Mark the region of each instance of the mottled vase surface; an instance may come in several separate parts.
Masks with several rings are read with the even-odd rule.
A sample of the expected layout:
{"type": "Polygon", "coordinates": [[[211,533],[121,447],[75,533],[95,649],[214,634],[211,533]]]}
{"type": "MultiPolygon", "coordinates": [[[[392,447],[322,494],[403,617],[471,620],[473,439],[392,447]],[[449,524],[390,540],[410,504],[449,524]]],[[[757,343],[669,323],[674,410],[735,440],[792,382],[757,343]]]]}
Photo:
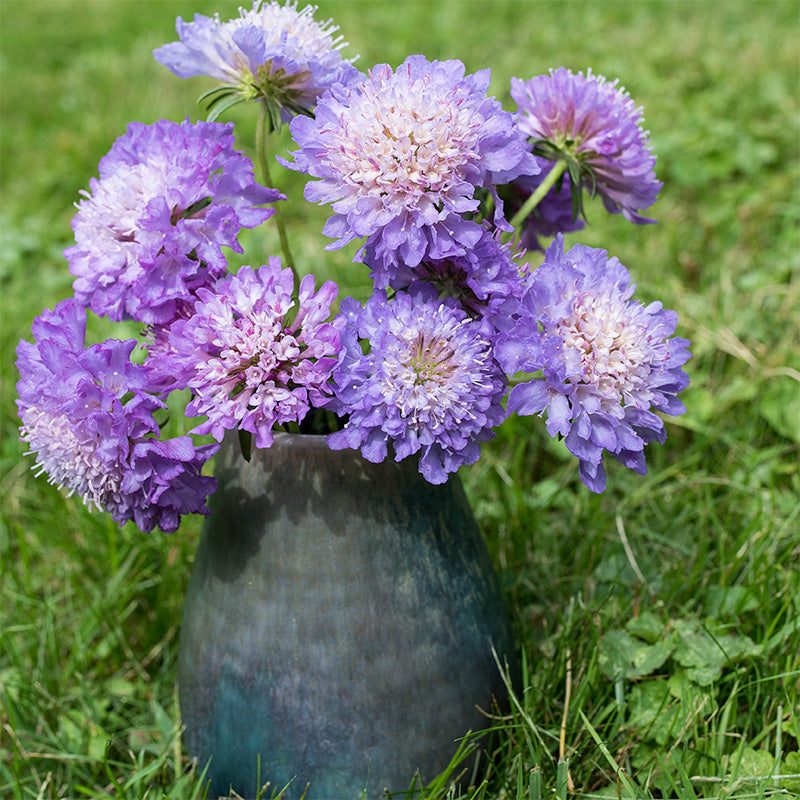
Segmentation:
{"type": "Polygon", "coordinates": [[[330,451],[323,437],[277,434],[273,448],[254,452],[250,464],[242,459],[236,440],[226,440],[217,460],[218,491],[214,494],[192,571],[180,639],[179,676],[181,710],[188,750],[204,765],[210,757],[211,798],[232,789],[247,798],[256,796],[258,779],[276,789],[293,780],[287,798],[296,798],[310,783],[307,800],[353,800],[406,789],[418,770],[424,783],[446,767],[466,730],[483,730],[494,698],[502,702],[506,692],[491,650],[512,661],[513,645],[508,616],[494,569],[457,476],[441,486],[429,485],[411,461],[370,464],[353,451],[330,451]]]}

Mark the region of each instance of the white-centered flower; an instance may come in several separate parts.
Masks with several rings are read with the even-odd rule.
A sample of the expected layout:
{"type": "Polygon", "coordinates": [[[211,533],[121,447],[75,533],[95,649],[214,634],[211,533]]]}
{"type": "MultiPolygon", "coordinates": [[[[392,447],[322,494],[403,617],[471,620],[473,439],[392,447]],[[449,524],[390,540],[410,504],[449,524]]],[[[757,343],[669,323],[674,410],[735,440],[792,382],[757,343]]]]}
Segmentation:
{"type": "Polygon", "coordinates": [[[208,75],[222,82],[224,86],[208,93],[213,118],[221,111],[238,102],[254,99],[270,103],[271,118],[287,122],[296,114],[311,113],[320,94],[334,85],[351,83],[360,76],[352,63],[356,58],[343,59],[340,50],[346,45],[332,21],[319,22],[313,19],[318,7],[308,5],[298,12],[296,0],[285,4],[255,0],[250,10],[240,8],[238,17],[223,22],[217,13],[213,18],[198,14],[188,23],[178,16],[176,24],[179,41],[169,43],[153,51],[155,59],[182,78],[208,75]]]}
{"type": "Polygon", "coordinates": [[[26,454],[34,454],[36,459],[35,473],[37,477],[46,472],[48,482],[67,491],[68,497],[77,494],[87,506],[102,510],[118,502],[123,475],[118,466],[101,458],[97,451],[97,439],[90,437],[80,438],[75,423],[64,414],[33,406],[20,412],[22,424],[20,438],[28,444],[30,449],[26,454]]]}

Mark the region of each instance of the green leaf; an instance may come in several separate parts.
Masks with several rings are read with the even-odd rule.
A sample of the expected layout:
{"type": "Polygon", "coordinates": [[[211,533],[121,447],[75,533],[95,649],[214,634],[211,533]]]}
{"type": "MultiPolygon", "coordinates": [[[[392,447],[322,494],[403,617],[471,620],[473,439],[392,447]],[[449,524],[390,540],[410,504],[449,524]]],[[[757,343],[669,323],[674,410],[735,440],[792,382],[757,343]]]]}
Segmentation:
{"type": "Polygon", "coordinates": [[[772,773],[775,762],[774,756],[768,751],[761,749],[757,750],[747,746],[742,752],[738,765],[737,779],[742,779],[767,776],[772,773]]]}
{"type": "Polygon", "coordinates": [[[707,592],[706,597],[705,613],[710,617],[717,618],[740,614],[744,612],[753,610],[758,607],[758,601],[747,586],[710,586],[707,592]]]}
{"type": "Polygon", "coordinates": [[[689,622],[684,620],[675,620],[673,626],[678,639],[674,654],[675,660],[682,666],[686,667],[689,678],[701,686],[707,686],[719,679],[724,667],[742,658],[760,654],[762,648],[744,635],[723,634],[712,636],[710,632],[700,627],[698,623],[689,622]]]}
{"type": "Polygon", "coordinates": [[[239,442],[243,458],[249,463],[251,459],[252,441],[252,436],[251,432],[245,430],[239,429],[238,434],[239,442]]]}
{"type": "Polygon", "coordinates": [[[104,681],[104,691],[107,696],[111,696],[123,698],[131,698],[135,696],[137,691],[137,684],[130,680],[120,677],[114,677],[104,681]]]}
{"type": "Polygon", "coordinates": [[[800,752],[795,751],[787,754],[781,769],[781,774],[785,775],[798,776],[796,777],[784,778],[781,782],[781,787],[788,791],[800,794],[800,752]]]}
{"type": "Polygon", "coordinates": [[[675,646],[665,641],[659,641],[650,645],[625,631],[613,630],[604,635],[599,644],[599,667],[608,678],[620,677],[630,679],[641,677],[650,674],[662,666],[672,653],[675,646]]]}
{"type": "Polygon", "coordinates": [[[207,207],[213,202],[213,198],[209,196],[210,197],[204,197],[187,207],[182,214],[182,218],[186,219],[190,218],[207,207]]]}
{"type": "Polygon", "coordinates": [[[626,796],[623,790],[627,791],[629,797],[638,797],[637,787],[620,766],[582,710],[578,708],[578,713],[584,725],[611,767],[618,782],[618,797],[622,798],[626,796]]]}
{"type": "Polygon", "coordinates": [[[663,637],[665,629],[665,624],[660,620],[658,616],[651,612],[645,612],[633,618],[626,624],[626,630],[633,635],[638,637],[651,644],[656,642],[663,637]]]}
{"type": "Polygon", "coordinates": [[[672,698],[667,679],[658,679],[638,683],[633,686],[628,697],[628,706],[630,714],[626,724],[631,727],[647,729],[648,737],[660,745],[664,745],[677,725],[681,711],[681,703],[672,698]]]}
{"type": "Polygon", "coordinates": [[[792,714],[783,721],[781,727],[783,732],[794,738],[800,746],[800,724],[797,716],[792,714]]]}
{"type": "Polygon", "coordinates": [[[764,384],[764,389],[758,400],[758,407],[761,414],[779,434],[796,443],[800,443],[800,384],[795,380],[787,376],[777,376],[764,384]]]}
{"type": "Polygon", "coordinates": [[[163,741],[168,743],[172,739],[176,732],[176,725],[175,721],[169,713],[154,699],[151,699],[151,706],[152,712],[163,741]]]}

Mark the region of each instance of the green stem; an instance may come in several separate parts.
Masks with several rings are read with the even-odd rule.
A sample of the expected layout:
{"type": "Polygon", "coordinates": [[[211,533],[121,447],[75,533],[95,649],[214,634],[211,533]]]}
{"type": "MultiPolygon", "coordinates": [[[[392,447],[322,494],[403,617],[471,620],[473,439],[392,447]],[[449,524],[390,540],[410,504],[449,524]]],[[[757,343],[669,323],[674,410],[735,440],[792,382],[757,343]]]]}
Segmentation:
{"type": "Polygon", "coordinates": [[[531,195],[527,199],[519,210],[510,221],[512,227],[517,228],[530,214],[544,197],[550,189],[564,173],[567,167],[567,163],[564,159],[557,161],[543,181],[531,195]]]}
{"type": "MultiPolygon", "coordinates": [[[[260,173],[266,186],[274,188],[269,168],[266,144],[270,129],[268,124],[269,118],[267,104],[264,100],[259,105],[259,112],[257,120],[256,139],[256,155],[260,173]]],[[[276,201],[274,218],[277,228],[285,266],[291,268],[296,284],[298,283],[298,276],[289,246],[287,234],[280,211],[276,201]]]]}

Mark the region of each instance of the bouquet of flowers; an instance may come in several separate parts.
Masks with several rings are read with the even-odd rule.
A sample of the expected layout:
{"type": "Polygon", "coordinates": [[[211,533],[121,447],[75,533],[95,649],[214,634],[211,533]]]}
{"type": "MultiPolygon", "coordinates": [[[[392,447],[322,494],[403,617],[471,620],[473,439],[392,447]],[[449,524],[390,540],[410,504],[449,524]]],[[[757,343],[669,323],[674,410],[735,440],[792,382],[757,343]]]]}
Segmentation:
{"type": "Polygon", "coordinates": [[[199,15],[176,24],[179,39],[154,50],[155,58],[179,77],[207,75],[222,83],[200,98],[209,108],[207,121],[131,123],[103,158],[72,220],[76,243],[65,250],[75,294],[33,320],[33,340],[17,347],[19,429],[40,473],[122,524],[131,519],[142,531],[177,529],[182,514],[203,513],[217,482],[202,471],[227,431],[238,431],[244,457],[271,444],[275,427],[325,435],[331,449],[356,448],[369,462],[416,457],[423,477],[435,484],[480,457],[481,445],[511,413],[546,417],[546,427],[578,460],[581,479],[595,493],[605,489],[604,453],[644,474],[646,443],[665,439],[664,415],[684,413],[678,394],[687,386],[688,341],[674,335],[678,316],[657,303],[638,303],[627,268],[605,251],[580,244],[566,250],[562,234],[583,229],[585,198],[599,196],[606,210],[639,225],[660,191],[641,110],[616,80],[563,68],[510,83],[515,112],[488,95],[489,69],[468,75],[462,62],[412,55],[396,68],[381,63],[362,74],[341,52],[345,45],[331,21],[315,21],[316,7],[258,1],[230,21],[199,15]],[[285,124],[296,148],[280,164],[308,175],[304,199],[332,208],[323,230],[327,249],[362,242],[354,261],[369,274],[375,290],[365,303],[339,295],[332,280],[321,284],[294,263],[279,211],[288,198],[271,185],[268,141],[285,124]],[[259,258],[263,265],[230,272],[223,247],[240,253],[239,232],[265,224],[278,226],[282,252],[259,258]],[[201,418],[191,432],[215,440],[198,446],[190,435],[161,439],[158,419],[170,392],[188,389],[187,416],[201,418]],[[217,120],[240,102],[257,105],[256,157],[261,183],[249,158],[234,149],[233,126],[217,120]],[[142,323],[142,338],[85,344],[87,308],[99,316],[142,323]],[[545,251],[538,267],[524,260],[537,251],[545,251]],[[131,359],[138,344],[144,344],[146,359],[131,359]]]}

